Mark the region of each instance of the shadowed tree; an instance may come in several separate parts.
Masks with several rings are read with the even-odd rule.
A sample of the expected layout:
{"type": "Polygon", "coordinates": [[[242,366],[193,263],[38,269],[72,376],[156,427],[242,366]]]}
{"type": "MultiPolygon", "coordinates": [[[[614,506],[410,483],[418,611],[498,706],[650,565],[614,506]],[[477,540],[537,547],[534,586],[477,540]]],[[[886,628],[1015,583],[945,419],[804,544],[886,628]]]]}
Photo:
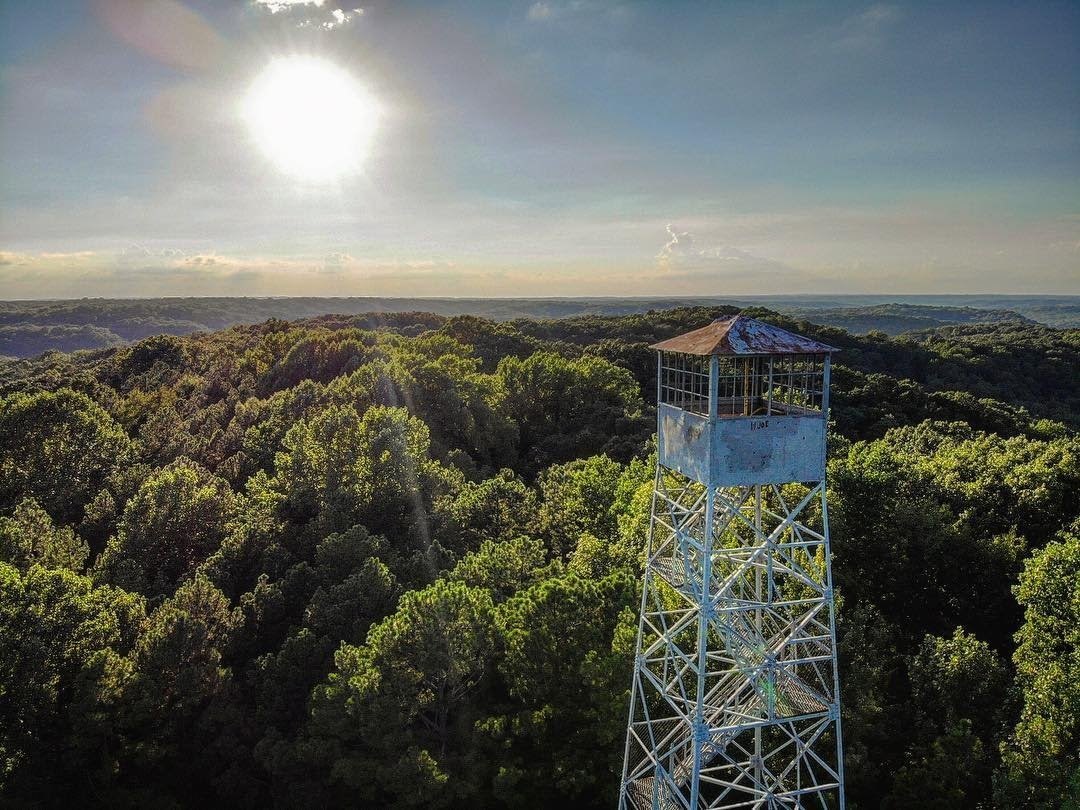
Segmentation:
{"type": "Polygon", "coordinates": [[[513,703],[508,714],[490,719],[484,727],[509,744],[496,785],[496,795],[515,806],[546,807],[565,801],[582,806],[606,806],[617,790],[617,775],[622,758],[631,663],[636,627],[637,590],[630,574],[620,573],[599,581],[569,575],[547,579],[519,592],[497,610],[497,624],[503,652],[499,670],[505,679],[513,703]]]}
{"type": "Polygon", "coordinates": [[[135,672],[125,687],[124,707],[118,720],[128,742],[123,753],[122,775],[127,786],[136,790],[148,783],[154,785],[153,795],[166,793],[185,803],[202,794],[208,801],[214,774],[228,766],[228,758],[214,747],[228,718],[216,710],[215,702],[225,698],[233,676],[222,660],[242,619],[239,611],[232,608],[224,595],[203,576],[187,581],[151,614],[131,656],[135,672]]]}
{"type": "Polygon", "coordinates": [[[911,807],[917,797],[921,806],[938,808],[961,807],[989,807],[992,791],[991,778],[996,761],[995,750],[1012,716],[1011,677],[1002,658],[985,643],[957,627],[951,638],[926,637],[908,667],[914,723],[907,759],[883,805],[890,810],[911,807]]]}
{"type": "Polygon", "coordinates": [[[995,796],[1000,806],[1040,810],[1080,807],[1080,533],[1076,525],[1027,561],[1017,591],[1017,598],[1025,610],[1025,623],[1017,635],[1018,647],[1014,656],[1023,702],[1020,720],[1010,740],[1003,747],[1003,763],[995,796]]]}
{"type": "Polygon", "coordinates": [[[0,508],[9,508],[23,497],[32,497],[60,525],[77,523],[82,517],[84,507],[102,487],[110,471],[130,459],[132,449],[130,439],[105,410],[84,394],[65,389],[31,394],[14,394],[0,399],[0,508]]]}
{"type": "Polygon", "coordinates": [[[483,801],[486,772],[491,768],[478,751],[474,728],[484,702],[481,693],[488,686],[493,648],[494,619],[492,601],[487,592],[461,583],[440,580],[427,588],[404,595],[395,613],[373,627],[364,646],[343,645],[336,655],[336,671],[314,692],[309,744],[339,796],[384,807],[460,807],[483,801]]]}
{"type": "Polygon", "coordinates": [[[66,570],[48,570],[35,564],[24,572],[0,562],[0,803],[9,806],[81,806],[88,791],[105,790],[115,777],[118,740],[116,717],[123,707],[125,686],[131,677],[132,666],[128,657],[145,616],[142,598],[108,586],[95,588],[89,579],[66,570]]]}
{"type": "Polygon", "coordinates": [[[182,458],[151,474],[127,504],[121,517],[116,536],[111,539],[95,565],[95,577],[151,597],[168,595],[220,546],[237,512],[237,499],[226,482],[192,461],[182,458]]]}
{"type": "Polygon", "coordinates": [[[618,434],[636,429],[629,421],[640,414],[642,406],[639,387],[630,372],[598,357],[591,356],[569,359],[552,351],[534,353],[524,361],[512,356],[499,362],[498,371],[507,392],[506,407],[521,428],[519,452],[526,467],[535,473],[549,464],[603,451],[609,442],[617,441],[618,434]]]}
{"type": "Polygon", "coordinates": [[[478,549],[486,541],[500,542],[534,531],[537,526],[539,506],[535,492],[527,487],[508,470],[503,470],[497,475],[478,483],[466,482],[458,491],[438,502],[439,529],[438,534],[440,543],[459,556],[478,549]]]}
{"type": "Polygon", "coordinates": [[[0,517],[0,561],[8,562],[23,570],[36,563],[46,568],[64,568],[78,572],[82,571],[89,553],[86,543],[77,536],[70,527],[57,528],[44,510],[33,499],[23,499],[16,507],[11,518],[0,517]]]}

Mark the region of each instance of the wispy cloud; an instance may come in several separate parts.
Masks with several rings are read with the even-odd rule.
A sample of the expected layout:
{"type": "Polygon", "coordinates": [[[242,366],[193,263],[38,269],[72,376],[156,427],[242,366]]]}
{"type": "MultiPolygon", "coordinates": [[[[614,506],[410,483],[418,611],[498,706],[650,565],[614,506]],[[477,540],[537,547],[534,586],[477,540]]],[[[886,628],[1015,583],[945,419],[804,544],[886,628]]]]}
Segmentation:
{"type": "Polygon", "coordinates": [[[121,248],[118,254],[117,260],[123,263],[129,263],[161,258],[167,259],[182,258],[188,255],[184,249],[169,247],[159,247],[153,248],[133,241],[121,248]]]}
{"type": "Polygon", "coordinates": [[[290,10],[296,7],[313,6],[320,8],[325,5],[326,0],[253,0],[254,5],[264,7],[272,13],[278,13],[290,10]]]}
{"type": "Polygon", "coordinates": [[[26,267],[41,266],[64,263],[84,263],[95,258],[99,255],[93,251],[53,252],[42,252],[32,253],[28,252],[0,251],[0,266],[9,267],[26,267]]]}
{"type": "Polygon", "coordinates": [[[844,19],[837,30],[833,44],[840,49],[849,50],[863,50],[879,46],[889,31],[903,17],[898,6],[884,3],[876,3],[844,19]]]}
{"type": "Polygon", "coordinates": [[[481,285],[485,276],[473,271],[460,271],[453,262],[431,258],[409,258],[363,259],[342,251],[307,257],[222,254],[212,250],[190,252],[175,248],[153,248],[133,243],[114,251],[84,251],[64,253],[0,251],[0,286],[8,299],[88,296],[145,296],[204,294],[255,295],[432,294],[426,287],[451,296],[471,276],[474,284],[481,285]]]}
{"type": "Polygon", "coordinates": [[[540,23],[582,14],[605,14],[614,17],[625,17],[630,9],[621,0],[565,0],[561,3],[557,0],[538,0],[530,5],[526,13],[526,19],[531,22],[540,23]]]}
{"type": "Polygon", "coordinates": [[[550,19],[554,12],[551,5],[546,2],[535,2],[528,8],[527,17],[530,21],[538,22],[550,19]]]}
{"type": "Polygon", "coordinates": [[[802,272],[784,263],[763,257],[729,245],[699,245],[689,231],[682,231],[669,223],[667,227],[668,241],[663,245],[656,257],[658,268],[670,279],[684,279],[692,277],[710,277],[716,281],[738,279],[741,283],[757,275],[761,278],[763,285],[774,284],[780,277],[789,280],[803,276],[802,272]]]}
{"type": "Polygon", "coordinates": [[[330,30],[343,26],[363,15],[364,10],[358,7],[350,9],[339,8],[328,4],[326,0],[252,0],[253,5],[264,9],[275,15],[296,13],[302,15],[296,22],[297,27],[306,28],[319,28],[330,30]]]}
{"type": "Polygon", "coordinates": [[[10,252],[0,252],[0,266],[24,266],[28,264],[28,260],[25,254],[22,254],[10,252]]]}

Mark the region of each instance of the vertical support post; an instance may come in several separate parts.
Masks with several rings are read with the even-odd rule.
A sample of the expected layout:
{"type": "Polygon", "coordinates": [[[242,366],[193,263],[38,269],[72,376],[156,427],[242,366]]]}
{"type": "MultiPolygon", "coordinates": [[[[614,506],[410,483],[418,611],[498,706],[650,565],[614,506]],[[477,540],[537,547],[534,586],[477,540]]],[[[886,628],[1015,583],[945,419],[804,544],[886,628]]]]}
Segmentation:
{"type": "MultiPolygon", "coordinates": [[[[765,536],[762,526],[762,488],[760,484],[754,484],[754,523],[755,545],[765,542],[767,559],[771,565],[772,553],[771,543],[765,536]]],[[[757,604],[755,611],[755,644],[764,644],[762,629],[762,574],[760,564],[755,562],[754,571],[754,597],[757,604]]],[[[763,784],[762,775],[763,765],[762,728],[759,724],[754,730],[754,743],[753,766],[758,786],[763,784]]],[[[771,700],[767,699],[764,706],[765,712],[765,720],[772,721],[774,711],[771,700]]],[[[760,679],[757,688],[762,689],[760,679]]]]}
{"type": "Polygon", "coordinates": [[[821,408],[826,427],[826,434],[828,423],[830,401],[829,403],[830,391],[831,361],[830,355],[825,355],[823,367],[822,392],[822,397],[821,408]]]}
{"type": "Polygon", "coordinates": [[[704,529],[702,539],[701,571],[702,575],[698,606],[697,670],[696,703],[694,716],[693,767],[690,789],[690,807],[695,810],[699,807],[700,791],[700,776],[703,765],[703,747],[709,739],[708,720],[705,709],[706,677],[708,666],[708,632],[712,607],[711,585],[715,499],[715,487],[709,486],[706,495],[704,529]]]}
{"type": "MultiPolygon", "coordinates": [[[[690,787],[690,807],[697,810],[700,800],[700,775],[703,765],[703,748],[709,738],[708,731],[708,721],[705,711],[706,676],[708,668],[708,631],[712,606],[711,589],[713,541],[715,510],[715,488],[710,481],[707,485],[701,555],[701,586],[698,595],[698,630],[696,702],[694,715],[693,770],[690,787]]],[[[708,417],[709,421],[710,456],[712,443],[711,435],[718,411],[718,381],[719,359],[715,354],[709,361],[708,417]]]]}
{"type": "MultiPolygon", "coordinates": [[[[645,624],[645,617],[647,612],[651,573],[648,561],[652,557],[655,538],[655,520],[657,499],[663,473],[663,467],[657,465],[651,502],[651,515],[646,544],[646,563],[639,614],[639,624],[635,649],[636,653],[633,668],[633,678],[628,723],[628,730],[633,727],[641,673],[641,660],[642,640],[645,624]]],[[[626,808],[626,795],[625,784],[628,776],[627,769],[629,764],[632,738],[628,732],[624,752],[624,761],[619,804],[620,810],[626,808]]]]}
{"type": "Polygon", "coordinates": [[[658,416],[658,429],[659,427],[659,410],[662,399],[662,391],[665,372],[664,357],[664,353],[657,351],[658,367],[656,391],[656,404],[658,416]]]}
{"type": "Polygon", "coordinates": [[[709,384],[709,393],[708,418],[712,420],[716,419],[718,415],[718,404],[719,358],[713,355],[710,359],[709,384]]]}
{"type": "Polygon", "coordinates": [[[774,360],[773,356],[769,356],[768,361],[768,388],[767,415],[772,415],[773,395],[773,382],[774,360]]]}
{"type": "MultiPolygon", "coordinates": [[[[826,477],[820,482],[822,522],[825,564],[826,595],[829,611],[831,649],[834,657],[833,666],[834,683],[833,688],[834,701],[837,771],[839,787],[839,810],[846,809],[842,728],[840,712],[840,686],[837,656],[835,597],[833,587],[831,545],[829,528],[826,477]]],[[[822,417],[825,426],[823,456],[827,460],[827,438],[829,419],[829,396],[831,369],[831,355],[825,355],[823,367],[822,394],[822,417]]]]}
{"type": "Polygon", "coordinates": [[[834,731],[836,738],[837,773],[839,788],[839,810],[846,810],[842,726],[840,711],[840,689],[839,670],[837,659],[835,601],[831,565],[831,553],[828,524],[826,483],[824,479],[820,484],[823,531],[825,552],[826,596],[829,610],[830,636],[834,659],[833,664],[833,690],[834,704],[832,708],[834,715],[834,731]]]}

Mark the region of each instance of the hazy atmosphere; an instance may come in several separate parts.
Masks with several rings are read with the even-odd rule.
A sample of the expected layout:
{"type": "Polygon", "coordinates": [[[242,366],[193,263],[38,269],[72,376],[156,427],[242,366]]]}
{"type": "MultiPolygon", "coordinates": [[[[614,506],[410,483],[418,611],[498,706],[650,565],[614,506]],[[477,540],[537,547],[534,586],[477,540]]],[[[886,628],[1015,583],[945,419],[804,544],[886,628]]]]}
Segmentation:
{"type": "Polygon", "coordinates": [[[745,295],[759,293],[1080,293],[1080,7],[1074,4],[956,3],[641,3],[594,0],[455,4],[382,2],[339,8],[332,0],[19,2],[0,3],[0,285],[5,299],[187,295],[400,295],[404,296],[745,295]]]}

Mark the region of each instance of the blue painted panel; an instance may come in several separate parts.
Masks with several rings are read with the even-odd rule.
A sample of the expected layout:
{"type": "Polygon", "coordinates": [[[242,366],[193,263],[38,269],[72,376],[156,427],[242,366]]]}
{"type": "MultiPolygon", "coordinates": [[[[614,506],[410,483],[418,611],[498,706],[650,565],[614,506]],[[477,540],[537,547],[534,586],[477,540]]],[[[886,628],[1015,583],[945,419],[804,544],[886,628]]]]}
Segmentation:
{"type": "Polygon", "coordinates": [[[816,416],[774,416],[709,420],[705,417],[663,404],[658,408],[658,457],[661,464],[705,484],[720,485],[740,485],[820,480],[824,477],[825,459],[824,435],[825,420],[816,416]]]}
{"type": "Polygon", "coordinates": [[[710,434],[710,421],[705,417],[662,403],[658,409],[658,457],[659,463],[702,483],[708,483],[710,434]]]}
{"type": "Polygon", "coordinates": [[[824,439],[825,423],[824,418],[803,416],[768,417],[719,420],[713,426],[711,472],[713,485],[726,485],[818,481],[824,478],[825,457],[824,439]]]}

